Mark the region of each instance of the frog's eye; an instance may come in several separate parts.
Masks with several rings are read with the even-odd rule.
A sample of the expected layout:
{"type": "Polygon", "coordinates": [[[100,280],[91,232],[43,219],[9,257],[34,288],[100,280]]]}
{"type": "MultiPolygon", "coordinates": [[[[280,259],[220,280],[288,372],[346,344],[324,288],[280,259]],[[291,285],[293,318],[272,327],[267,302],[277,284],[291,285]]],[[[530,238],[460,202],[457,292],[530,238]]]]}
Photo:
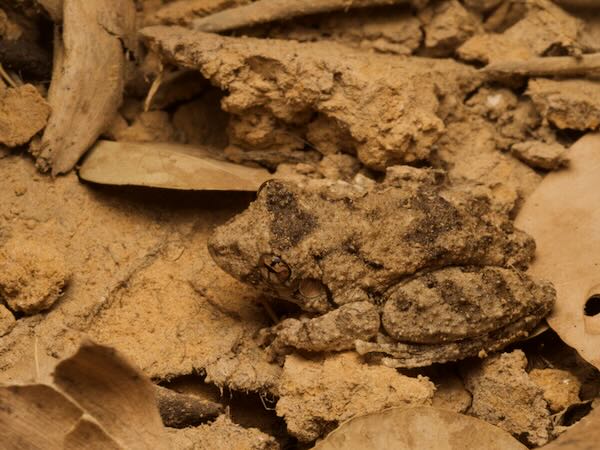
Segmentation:
{"type": "Polygon", "coordinates": [[[270,183],[274,180],[273,179],[269,179],[269,180],[264,181],[259,187],[256,193],[256,195],[257,197],[261,195],[261,193],[268,185],[270,183]]]}
{"type": "Polygon", "coordinates": [[[283,284],[291,277],[291,269],[280,257],[272,254],[263,254],[259,260],[259,270],[264,279],[269,282],[275,284],[283,284]]]}

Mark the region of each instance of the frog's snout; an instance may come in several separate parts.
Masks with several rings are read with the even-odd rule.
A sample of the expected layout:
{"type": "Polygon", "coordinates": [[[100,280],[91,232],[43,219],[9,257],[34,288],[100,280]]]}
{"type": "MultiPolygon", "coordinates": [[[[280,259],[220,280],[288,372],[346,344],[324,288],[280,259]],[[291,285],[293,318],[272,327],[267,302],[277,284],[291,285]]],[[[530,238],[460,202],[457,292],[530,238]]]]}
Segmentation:
{"type": "Polygon", "coordinates": [[[207,247],[210,255],[214,262],[222,269],[231,275],[239,279],[243,277],[243,266],[244,261],[239,248],[239,244],[235,238],[235,233],[233,235],[226,224],[216,228],[210,236],[207,242],[207,247]]]}

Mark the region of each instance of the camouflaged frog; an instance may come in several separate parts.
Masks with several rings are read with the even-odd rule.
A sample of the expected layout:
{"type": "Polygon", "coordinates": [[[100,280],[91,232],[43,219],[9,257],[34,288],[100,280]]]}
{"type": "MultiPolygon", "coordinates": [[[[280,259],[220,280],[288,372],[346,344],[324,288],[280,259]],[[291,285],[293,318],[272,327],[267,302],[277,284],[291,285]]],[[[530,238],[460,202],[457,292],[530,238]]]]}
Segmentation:
{"type": "Polygon", "coordinates": [[[301,185],[275,179],[265,183],[248,209],[216,229],[208,243],[211,256],[221,268],[239,280],[257,287],[270,296],[296,303],[305,313],[302,317],[286,319],[263,333],[272,355],[283,355],[296,349],[315,352],[353,349],[395,367],[416,367],[478,355],[497,350],[527,335],[552,308],[556,293],[550,284],[533,280],[524,272],[536,249],[532,238],[515,228],[506,217],[491,212],[485,203],[464,192],[443,188],[435,183],[409,180],[391,184],[381,183],[368,190],[345,182],[308,182],[301,185]]]}

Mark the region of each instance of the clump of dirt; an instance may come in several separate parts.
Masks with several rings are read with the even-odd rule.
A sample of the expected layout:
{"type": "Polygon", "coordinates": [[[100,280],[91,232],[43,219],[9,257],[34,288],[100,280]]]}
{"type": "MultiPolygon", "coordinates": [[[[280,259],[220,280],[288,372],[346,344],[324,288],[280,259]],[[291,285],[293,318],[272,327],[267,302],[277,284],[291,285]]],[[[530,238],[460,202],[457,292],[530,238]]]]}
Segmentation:
{"type": "Polygon", "coordinates": [[[558,143],[548,144],[537,141],[526,141],[512,145],[511,150],[515,156],[532,167],[547,170],[554,170],[562,167],[568,165],[567,153],[564,147],[558,143]]]}
{"type": "Polygon", "coordinates": [[[468,413],[500,427],[509,432],[528,446],[542,446],[550,440],[552,427],[549,411],[544,396],[544,391],[530,377],[525,370],[527,365],[527,360],[524,353],[518,349],[512,352],[491,357],[477,364],[466,372],[465,377],[466,386],[473,396],[472,403],[468,413]]]}
{"type": "Polygon", "coordinates": [[[424,24],[425,39],[424,44],[425,48],[424,53],[428,55],[440,57],[448,56],[452,56],[455,50],[470,37],[483,31],[482,23],[478,17],[464,8],[458,0],[443,2],[438,2],[422,11],[419,16],[424,24]]]}
{"type": "Polygon", "coordinates": [[[530,379],[543,389],[544,397],[551,412],[556,413],[572,405],[580,402],[579,393],[581,389],[581,384],[577,378],[568,371],[557,369],[534,369],[529,374],[530,379]]]}
{"type": "Polygon", "coordinates": [[[229,448],[255,450],[276,450],[280,448],[274,438],[254,428],[245,428],[235,424],[227,416],[223,415],[210,424],[200,426],[195,428],[173,429],[168,430],[171,438],[171,448],[175,450],[211,450],[217,448],[229,448]]]}
{"type": "Polygon", "coordinates": [[[378,366],[370,366],[363,364],[355,353],[339,353],[323,359],[308,359],[295,355],[287,356],[279,388],[280,399],[276,407],[277,414],[285,418],[289,432],[303,442],[311,442],[340,423],[355,416],[378,411],[394,406],[414,406],[431,404],[435,386],[425,377],[413,378],[401,375],[394,369],[378,366]]]}
{"type": "Polygon", "coordinates": [[[475,61],[487,63],[508,60],[524,60],[536,56],[540,56],[563,48],[568,52],[581,51],[583,46],[581,40],[585,26],[584,22],[566,12],[549,0],[528,0],[524,2],[507,2],[497,10],[496,15],[492,15],[486,23],[486,28],[492,31],[504,31],[500,33],[494,32],[479,34],[466,41],[458,50],[458,56],[467,61],[475,61]],[[516,22],[507,27],[512,20],[516,22]],[[511,16],[511,6],[514,20],[511,16]]]}
{"type": "Polygon", "coordinates": [[[49,242],[42,242],[29,239],[25,237],[15,237],[4,243],[0,251],[0,299],[4,301],[12,311],[27,314],[33,314],[50,308],[62,294],[71,274],[64,259],[62,249],[57,249],[49,242]]]}
{"type": "Polygon", "coordinates": [[[46,126],[51,110],[50,106],[34,86],[29,84],[14,88],[6,87],[0,80],[0,143],[10,147],[20,146],[30,141],[32,137],[46,126]]]}
{"type": "Polygon", "coordinates": [[[562,80],[534,79],[529,82],[527,93],[531,98],[545,120],[561,129],[594,130],[600,126],[600,82],[589,80],[562,80]]]}
{"type": "Polygon", "coordinates": [[[435,385],[435,391],[432,403],[432,406],[439,408],[448,410],[459,413],[466,413],[472,402],[472,397],[469,391],[466,389],[462,380],[457,374],[450,370],[441,370],[434,373],[431,378],[435,385]]]}
{"type": "Polygon", "coordinates": [[[266,154],[275,153],[271,159],[260,158],[261,163],[272,166],[287,155],[303,149],[309,131],[313,148],[332,147],[328,138],[321,142],[318,137],[332,137],[331,133],[318,132],[314,129],[326,126],[342,139],[336,139],[337,151],[355,152],[362,163],[371,168],[382,170],[392,163],[428,160],[432,145],[443,133],[444,123],[438,112],[446,110],[445,105],[462,102],[462,97],[480,84],[478,74],[471,68],[449,60],[403,59],[359,53],[333,43],[322,42],[299,44],[295,42],[244,38],[230,38],[177,28],[149,27],[143,32],[149,44],[171,63],[199,70],[214,84],[229,93],[223,100],[222,107],[232,115],[229,132],[230,145],[243,147],[248,160],[253,160],[252,148],[266,154]]]}

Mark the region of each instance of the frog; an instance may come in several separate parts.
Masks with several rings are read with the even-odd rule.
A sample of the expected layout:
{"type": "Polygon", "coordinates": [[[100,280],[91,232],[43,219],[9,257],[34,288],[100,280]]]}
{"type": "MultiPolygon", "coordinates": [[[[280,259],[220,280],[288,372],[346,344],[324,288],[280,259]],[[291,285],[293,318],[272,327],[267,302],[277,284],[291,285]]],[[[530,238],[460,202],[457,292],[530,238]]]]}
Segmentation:
{"type": "Polygon", "coordinates": [[[551,283],[532,278],[525,272],[535,253],[535,242],[528,234],[515,228],[510,217],[493,210],[486,199],[450,186],[429,170],[413,168],[402,168],[381,182],[374,182],[367,186],[339,180],[288,180],[275,178],[264,183],[248,208],[214,230],[208,241],[209,254],[218,266],[238,280],[254,287],[268,297],[295,304],[299,312],[260,332],[260,340],[273,360],[293,352],[356,351],[365,358],[398,368],[415,368],[477,356],[482,357],[527,336],[552,309],[556,295],[551,283]]]}

